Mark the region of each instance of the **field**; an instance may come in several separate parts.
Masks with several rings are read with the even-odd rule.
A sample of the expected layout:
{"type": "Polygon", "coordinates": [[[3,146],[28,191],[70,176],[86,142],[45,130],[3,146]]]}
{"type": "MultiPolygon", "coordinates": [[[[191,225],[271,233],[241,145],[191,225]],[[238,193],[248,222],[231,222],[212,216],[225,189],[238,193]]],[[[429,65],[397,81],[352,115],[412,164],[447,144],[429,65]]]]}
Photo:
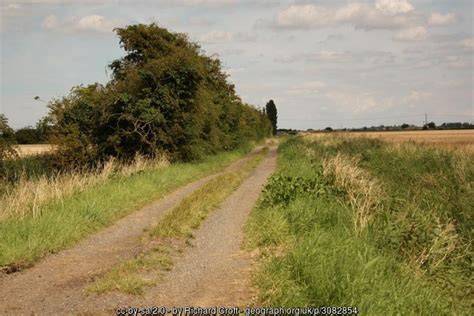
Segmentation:
{"type": "Polygon", "coordinates": [[[361,137],[366,137],[388,141],[396,143],[404,142],[408,141],[412,142],[423,143],[427,145],[441,147],[457,149],[462,149],[470,151],[474,151],[474,130],[434,130],[432,131],[397,131],[375,132],[359,132],[341,133],[346,136],[361,137]]]}
{"type": "Polygon", "coordinates": [[[24,157],[34,156],[37,155],[49,153],[53,150],[53,146],[46,144],[32,144],[30,145],[17,145],[14,147],[18,153],[19,157],[23,158],[24,157]]]}
{"type": "MultiPolygon", "coordinates": [[[[357,309],[365,315],[468,315],[471,311],[473,299],[472,266],[473,254],[472,247],[474,215],[474,156],[471,152],[438,146],[426,146],[417,142],[402,142],[400,137],[409,137],[409,133],[382,133],[364,137],[347,134],[328,133],[306,135],[287,139],[279,148],[279,168],[269,181],[259,203],[247,225],[246,248],[259,253],[259,267],[254,276],[254,284],[259,290],[259,299],[265,306],[343,306],[357,309]],[[393,135],[397,142],[385,142],[378,138],[393,135]]],[[[449,133],[415,133],[417,139],[446,139],[449,133]]]]}

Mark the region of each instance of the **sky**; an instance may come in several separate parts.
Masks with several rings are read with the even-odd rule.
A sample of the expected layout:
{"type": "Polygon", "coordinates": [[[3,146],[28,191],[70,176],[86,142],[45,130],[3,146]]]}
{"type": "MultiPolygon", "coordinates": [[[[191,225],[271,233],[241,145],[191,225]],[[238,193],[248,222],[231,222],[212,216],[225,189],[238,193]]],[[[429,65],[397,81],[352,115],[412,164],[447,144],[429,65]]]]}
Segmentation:
{"type": "Polygon", "coordinates": [[[257,107],[263,107],[270,98],[278,105],[279,128],[309,129],[372,126],[408,123],[421,125],[426,117],[438,124],[445,122],[474,122],[473,76],[474,45],[473,28],[473,0],[304,0],[300,1],[278,0],[42,0],[19,1],[1,0],[1,35],[1,91],[0,112],[8,116],[11,127],[18,128],[33,125],[47,113],[47,101],[66,95],[74,85],[108,82],[110,73],[106,65],[124,55],[113,28],[133,24],[154,22],[173,31],[187,33],[192,40],[198,42],[208,55],[217,54],[242,100],[257,107]]]}

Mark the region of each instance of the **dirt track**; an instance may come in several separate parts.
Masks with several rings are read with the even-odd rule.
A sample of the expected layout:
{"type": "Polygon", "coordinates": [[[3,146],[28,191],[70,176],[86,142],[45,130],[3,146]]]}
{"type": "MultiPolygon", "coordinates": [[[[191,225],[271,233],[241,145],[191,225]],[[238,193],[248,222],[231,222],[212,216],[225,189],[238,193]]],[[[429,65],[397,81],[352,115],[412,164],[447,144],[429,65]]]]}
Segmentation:
{"type": "MultiPolygon", "coordinates": [[[[215,176],[210,176],[182,187],[159,201],[122,219],[112,226],[90,237],[71,249],[48,257],[32,268],[19,273],[0,276],[0,313],[5,314],[60,314],[90,311],[95,314],[100,311],[113,311],[117,306],[178,305],[210,305],[214,304],[239,305],[251,300],[251,293],[248,289],[248,270],[250,266],[250,258],[239,250],[243,238],[242,229],[249,212],[255,203],[266,180],[276,167],[276,148],[271,148],[268,156],[253,173],[224,203],[220,209],[213,213],[196,234],[193,247],[187,249],[184,255],[167,276],[163,283],[151,289],[142,297],[134,297],[120,294],[92,295],[85,292],[85,287],[98,276],[104,273],[112,266],[141,252],[139,238],[147,227],[158,220],[170,209],[185,197],[215,176]]],[[[243,159],[231,165],[228,169],[237,169],[246,161],[243,159]]]]}

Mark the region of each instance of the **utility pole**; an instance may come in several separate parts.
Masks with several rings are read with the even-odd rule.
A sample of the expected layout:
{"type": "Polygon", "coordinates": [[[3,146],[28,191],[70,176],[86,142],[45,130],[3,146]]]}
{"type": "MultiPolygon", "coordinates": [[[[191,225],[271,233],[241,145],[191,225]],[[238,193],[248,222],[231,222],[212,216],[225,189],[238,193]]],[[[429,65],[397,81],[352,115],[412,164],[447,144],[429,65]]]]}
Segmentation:
{"type": "Polygon", "coordinates": [[[425,112],[425,125],[427,125],[428,124],[427,115],[425,112]]]}

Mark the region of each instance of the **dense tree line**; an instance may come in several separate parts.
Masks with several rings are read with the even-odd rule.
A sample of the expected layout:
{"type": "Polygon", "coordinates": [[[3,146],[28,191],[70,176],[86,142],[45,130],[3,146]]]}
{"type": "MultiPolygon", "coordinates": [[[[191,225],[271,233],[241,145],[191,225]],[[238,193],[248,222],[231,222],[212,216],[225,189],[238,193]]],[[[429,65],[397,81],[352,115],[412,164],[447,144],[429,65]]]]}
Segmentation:
{"type": "Polygon", "coordinates": [[[59,146],[59,163],[64,165],[93,163],[112,155],[121,159],[130,159],[137,153],[151,156],[158,152],[166,152],[172,159],[183,160],[199,159],[205,155],[236,148],[247,142],[260,139],[270,134],[272,126],[266,115],[241,101],[222,69],[220,61],[215,57],[205,56],[197,44],[190,41],[185,34],[171,32],[154,24],[139,24],[116,29],[120,42],[126,53],[124,57],[111,62],[112,78],[106,85],[96,84],[74,87],[68,96],[52,101],[49,105],[50,111],[44,123],[51,128],[49,132],[52,143],[59,146]]]}
{"type": "Polygon", "coordinates": [[[41,120],[36,127],[29,126],[15,130],[14,137],[17,144],[39,144],[47,142],[47,133],[48,127],[44,125],[41,120]]]}

